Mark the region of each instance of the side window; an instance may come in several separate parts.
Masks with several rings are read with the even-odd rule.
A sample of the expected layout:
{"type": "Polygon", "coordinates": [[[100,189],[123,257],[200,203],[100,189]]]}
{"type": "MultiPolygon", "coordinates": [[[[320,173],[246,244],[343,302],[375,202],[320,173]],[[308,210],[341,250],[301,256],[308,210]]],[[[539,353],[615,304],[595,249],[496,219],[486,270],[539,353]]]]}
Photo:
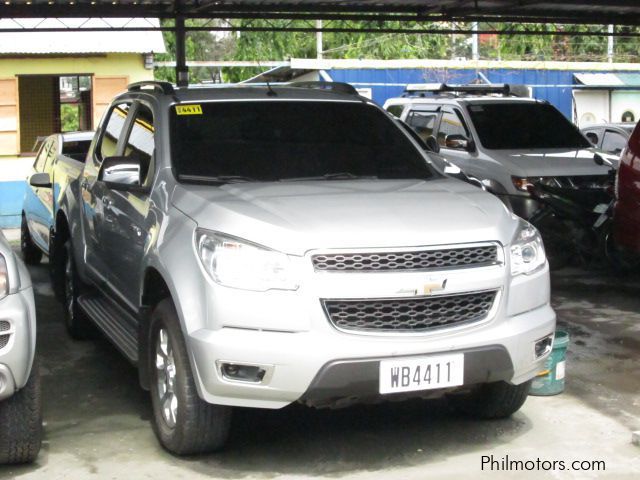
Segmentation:
{"type": "Polygon", "coordinates": [[[47,155],[44,168],[44,172],[51,173],[52,167],[55,160],[57,156],[58,148],[58,143],[56,139],[52,139],[50,143],[50,147],[47,155]]]}
{"type": "Polygon", "coordinates": [[[49,149],[51,145],[51,140],[50,140],[43,143],[37,155],[36,159],[34,163],[34,170],[37,172],[44,172],[44,167],[49,149]]]}
{"type": "Polygon", "coordinates": [[[106,157],[117,155],[117,144],[125,122],[130,105],[126,103],[122,103],[113,107],[109,115],[107,123],[101,138],[99,147],[96,150],[98,160],[102,161],[106,157]]]}
{"type": "Polygon", "coordinates": [[[140,184],[145,185],[147,176],[150,170],[154,149],[154,121],[153,114],[150,108],[140,103],[135,114],[136,115],[131,127],[130,133],[126,143],[124,155],[128,157],[134,157],[140,160],[141,167],[140,176],[140,184]]]}
{"type": "Polygon", "coordinates": [[[433,135],[433,132],[438,114],[437,112],[419,111],[413,111],[409,113],[406,121],[418,134],[424,142],[429,136],[433,135]]]}
{"type": "Polygon", "coordinates": [[[608,153],[615,154],[620,154],[624,148],[626,144],[626,139],[620,134],[616,132],[610,131],[605,131],[603,138],[602,145],[601,149],[608,153]]]}
{"type": "Polygon", "coordinates": [[[398,118],[400,118],[404,109],[404,105],[402,104],[398,104],[400,105],[392,105],[387,108],[387,111],[392,115],[398,118]]]}
{"type": "Polygon", "coordinates": [[[437,136],[438,143],[445,148],[445,140],[448,135],[460,135],[469,138],[469,133],[459,113],[450,111],[445,111],[442,116],[437,136]]]}

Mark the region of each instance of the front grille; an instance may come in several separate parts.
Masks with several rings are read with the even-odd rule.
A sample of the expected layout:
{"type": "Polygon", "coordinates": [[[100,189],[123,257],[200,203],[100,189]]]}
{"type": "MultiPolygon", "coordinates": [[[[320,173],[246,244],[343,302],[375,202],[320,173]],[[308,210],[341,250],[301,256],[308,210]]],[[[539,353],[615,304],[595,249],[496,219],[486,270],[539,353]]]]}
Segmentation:
{"type": "Polygon", "coordinates": [[[481,292],[423,297],[386,299],[328,300],[321,300],[330,321],[334,326],[342,330],[361,332],[421,332],[445,327],[456,326],[482,320],[486,318],[495,300],[498,291],[481,292]]]}
{"type": "Polygon", "coordinates": [[[4,348],[8,343],[10,338],[10,335],[0,335],[0,349],[4,348]]]}
{"type": "Polygon", "coordinates": [[[4,331],[8,331],[10,328],[10,324],[9,322],[4,320],[0,320],[0,332],[4,331]]]}
{"type": "Polygon", "coordinates": [[[388,271],[441,269],[446,268],[489,265],[497,263],[498,259],[497,245],[484,245],[482,246],[458,247],[428,250],[397,252],[324,254],[312,255],[313,268],[318,271],[388,271]]]}

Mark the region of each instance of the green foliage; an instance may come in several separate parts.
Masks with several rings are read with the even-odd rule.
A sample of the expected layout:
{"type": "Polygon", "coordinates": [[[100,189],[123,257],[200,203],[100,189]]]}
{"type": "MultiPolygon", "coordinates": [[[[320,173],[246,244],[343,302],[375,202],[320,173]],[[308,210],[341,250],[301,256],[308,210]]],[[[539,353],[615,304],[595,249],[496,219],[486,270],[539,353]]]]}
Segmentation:
{"type": "Polygon", "coordinates": [[[64,132],[76,131],[79,130],[79,105],[75,104],[61,104],[60,108],[61,124],[61,131],[64,132]]]}
{"type": "MultiPolygon", "coordinates": [[[[480,30],[491,28],[501,28],[514,31],[538,30],[555,31],[560,28],[570,32],[594,31],[594,35],[540,35],[522,34],[481,36],[480,58],[491,60],[572,61],[607,61],[607,37],[595,34],[603,32],[601,27],[573,25],[524,25],[515,23],[498,25],[479,25],[480,30]]],[[[471,58],[471,43],[469,34],[395,34],[352,32],[348,33],[324,32],[323,37],[323,58],[370,59],[447,59],[461,57],[471,58]]],[[[186,48],[188,60],[281,61],[296,58],[316,58],[316,35],[312,32],[245,31],[232,35],[216,37],[206,32],[190,32],[187,37],[186,48]]],[[[614,61],[631,62],[640,61],[640,38],[631,36],[615,38],[614,61]]],[[[231,24],[238,27],[269,28],[277,27],[310,28],[309,22],[299,21],[232,20],[231,24]]],[[[231,68],[223,70],[221,80],[234,82],[246,79],[266,70],[267,66],[254,68],[231,68]]],[[[190,68],[190,81],[211,80],[216,72],[206,68],[190,68]]],[[[158,60],[175,60],[175,39],[172,32],[164,32],[168,54],[158,56],[158,60]]],[[[156,69],[156,78],[174,81],[174,68],[156,69]]],[[[358,27],[357,22],[324,22],[328,28],[358,27]]],[[[385,22],[384,27],[388,29],[407,28],[403,22],[385,22]]],[[[638,33],[640,27],[616,27],[616,31],[624,33],[638,33]]],[[[425,23],[416,28],[447,28],[440,24],[425,23]]],[[[191,25],[213,25],[202,20],[192,20],[191,25]]]]}

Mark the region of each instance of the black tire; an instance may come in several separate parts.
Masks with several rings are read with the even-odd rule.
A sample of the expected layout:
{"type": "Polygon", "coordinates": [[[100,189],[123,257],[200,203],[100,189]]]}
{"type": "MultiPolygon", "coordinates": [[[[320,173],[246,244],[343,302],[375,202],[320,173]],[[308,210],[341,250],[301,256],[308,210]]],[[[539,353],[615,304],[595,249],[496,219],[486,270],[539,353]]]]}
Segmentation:
{"type": "Polygon", "coordinates": [[[166,299],[159,303],[152,313],[150,329],[149,358],[150,388],[153,410],[153,429],[162,446],[171,453],[178,455],[188,455],[212,452],[223,447],[228,437],[232,412],[232,407],[209,404],[199,397],[193,377],[186,348],[176,310],[172,302],[166,299]],[[159,338],[164,340],[164,350],[159,345],[159,338]],[[175,373],[170,377],[167,366],[175,373]],[[163,406],[173,407],[165,410],[163,406]]]}
{"type": "Polygon", "coordinates": [[[24,262],[29,265],[36,265],[40,263],[44,254],[34,243],[31,237],[28,227],[25,215],[23,213],[21,224],[21,251],[24,262]]]}
{"type": "Polygon", "coordinates": [[[80,307],[78,303],[78,298],[84,290],[84,286],[81,281],[77,273],[71,241],[67,240],[61,250],[60,260],[64,268],[64,295],[63,300],[65,324],[68,332],[71,337],[77,340],[82,340],[94,337],[95,329],[90,320],[80,307]]]}
{"type": "Polygon", "coordinates": [[[465,414],[474,417],[484,419],[497,419],[509,417],[520,409],[526,400],[530,390],[531,381],[518,385],[512,385],[505,382],[497,382],[482,384],[472,391],[464,394],[450,396],[450,401],[455,408],[465,414]]]}
{"type": "Polygon", "coordinates": [[[0,464],[9,464],[30,463],[36,460],[41,446],[42,438],[41,389],[37,360],[34,360],[30,376],[26,385],[12,396],[0,403],[0,460],[0,464]]]}

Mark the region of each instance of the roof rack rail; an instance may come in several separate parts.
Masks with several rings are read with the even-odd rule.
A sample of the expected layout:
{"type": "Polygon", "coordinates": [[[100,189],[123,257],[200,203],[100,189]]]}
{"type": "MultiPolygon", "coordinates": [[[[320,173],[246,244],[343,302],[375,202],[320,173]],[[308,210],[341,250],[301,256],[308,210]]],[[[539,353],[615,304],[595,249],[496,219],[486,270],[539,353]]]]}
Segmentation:
{"type": "Polygon", "coordinates": [[[313,89],[326,90],[352,95],[358,95],[357,90],[351,85],[347,83],[341,82],[313,81],[303,81],[299,82],[291,82],[284,85],[299,88],[306,88],[313,89]]]}
{"type": "Polygon", "coordinates": [[[170,82],[162,81],[140,81],[128,85],[128,91],[141,91],[143,87],[153,87],[154,90],[162,92],[164,94],[171,94],[175,93],[174,87],[170,82]]]}
{"type": "Polygon", "coordinates": [[[441,93],[462,94],[500,94],[504,96],[508,96],[516,94],[509,84],[476,84],[454,85],[448,85],[444,83],[438,83],[434,84],[408,84],[405,90],[405,95],[412,95],[424,93],[441,94],[441,93]]]}

